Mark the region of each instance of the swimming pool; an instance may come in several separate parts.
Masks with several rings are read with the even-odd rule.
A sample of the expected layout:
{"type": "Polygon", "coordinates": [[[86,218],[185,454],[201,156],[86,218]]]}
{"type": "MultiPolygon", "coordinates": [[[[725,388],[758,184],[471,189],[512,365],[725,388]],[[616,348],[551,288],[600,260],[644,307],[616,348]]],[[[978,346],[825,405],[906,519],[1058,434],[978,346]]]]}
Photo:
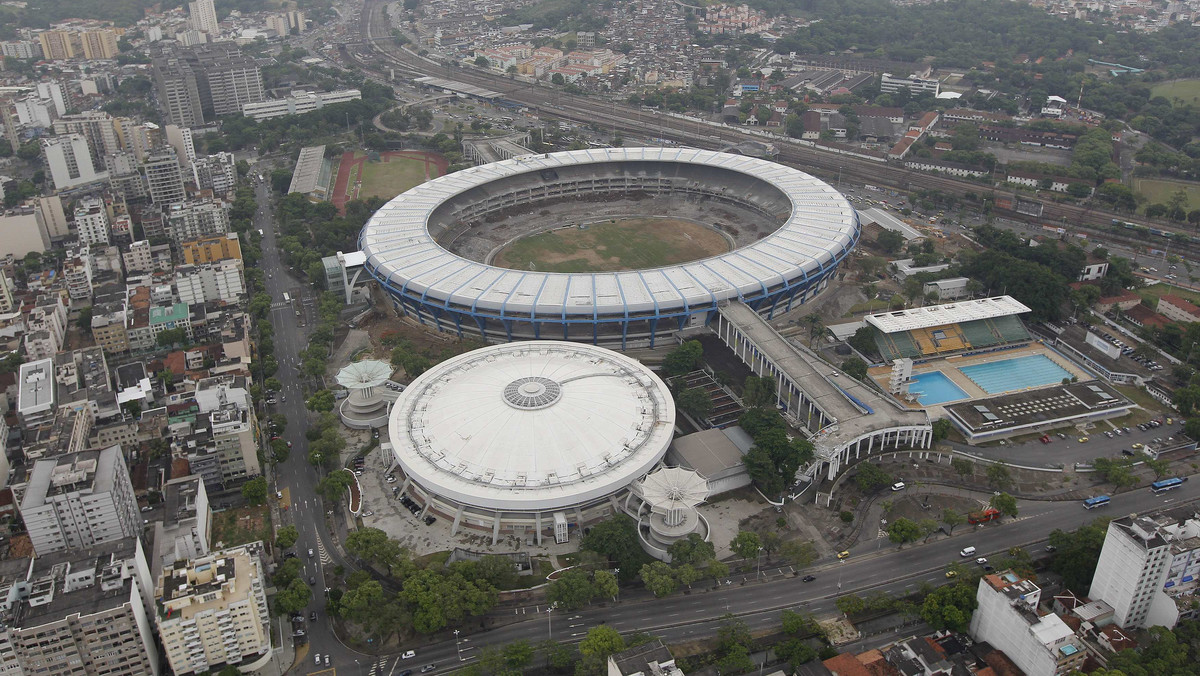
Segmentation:
{"type": "Polygon", "coordinates": [[[920,404],[927,406],[967,398],[967,393],[953,383],[943,372],[937,370],[911,375],[912,382],[909,386],[909,393],[917,395],[920,404]]]}
{"type": "Polygon", "coordinates": [[[1060,383],[1065,378],[1071,378],[1072,374],[1043,354],[1037,354],[970,366],[963,366],[957,368],[988,394],[995,394],[1060,383]]]}

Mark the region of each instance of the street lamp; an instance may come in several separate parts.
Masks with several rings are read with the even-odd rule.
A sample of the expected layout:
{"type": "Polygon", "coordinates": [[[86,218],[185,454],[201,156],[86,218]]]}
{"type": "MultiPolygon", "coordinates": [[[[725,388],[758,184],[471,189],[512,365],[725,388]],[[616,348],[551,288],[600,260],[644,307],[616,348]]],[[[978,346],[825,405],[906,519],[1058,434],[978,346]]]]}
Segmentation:
{"type": "Polygon", "coordinates": [[[756,582],[761,576],[761,569],[762,555],[765,549],[759,546],[757,554],[758,555],[756,577],[756,582]]]}
{"type": "Polygon", "coordinates": [[[453,632],[455,637],[456,643],[456,651],[460,662],[464,661],[461,655],[461,645],[459,637],[460,630],[456,629],[453,632]]]}
{"type": "Polygon", "coordinates": [[[551,612],[556,608],[556,603],[552,603],[547,609],[548,631],[548,639],[552,639],[552,617],[551,612]]]}

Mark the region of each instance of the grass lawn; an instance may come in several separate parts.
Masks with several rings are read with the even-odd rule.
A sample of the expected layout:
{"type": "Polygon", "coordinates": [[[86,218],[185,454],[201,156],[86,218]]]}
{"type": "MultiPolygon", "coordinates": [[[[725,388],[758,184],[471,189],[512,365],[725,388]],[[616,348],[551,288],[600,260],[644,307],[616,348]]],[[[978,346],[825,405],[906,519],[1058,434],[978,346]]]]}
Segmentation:
{"type": "Polygon", "coordinates": [[[1142,288],[1137,290],[1137,293],[1156,306],[1158,299],[1165,295],[1174,295],[1185,299],[1194,304],[1200,305],[1200,293],[1178,287],[1165,283],[1159,283],[1142,288]]]}
{"type": "Polygon", "coordinates": [[[850,317],[864,313],[871,313],[890,309],[890,302],[879,299],[872,299],[872,300],[855,304],[850,309],[843,317],[850,317]]]}
{"type": "Polygon", "coordinates": [[[260,505],[227,510],[213,515],[213,530],[212,539],[214,543],[221,542],[225,548],[260,540],[267,542],[273,540],[269,511],[267,505],[260,505]]]}
{"type": "Polygon", "coordinates": [[[567,273],[574,272],[596,272],[653,268],[709,257],[729,250],[728,242],[721,234],[698,224],[678,219],[662,218],[639,218],[618,220],[553,230],[517,240],[496,255],[494,264],[512,269],[567,273]]]}
{"type": "Polygon", "coordinates": [[[1200,208],[1200,183],[1194,183],[1154,179],[1134,178],[1133,183],[1133,190],[1145,197],[1148,201],[1140,209],[1143,213],[1146,205],[1157,203],[1166,204],[1171,195],[1182,188],[1188,195],[1188,203],[1184,209],[1188,211],[1200,208]]]}
{"type": "MultiPolygon", "coordinates": [[[[1140,387],[1126,386],[1113,386],[1116,390],[1138,405],[1156,415],[1164,410],[1164,405],[1140,387]]],[[[1115,423],[1124,421],[1123,425],[1137,424],[1155,416],[1140,416],[1135,413],[1125,417],[1115,423]]]]}
{"type": "Polygon", "coordinates": [[[1179,97],[1184,103],[1200,103],[1200,79],[1185,79],[1160,83],[1152,88],[1152,97],[1162,96],[1172,100],[1179,97]]]}
{"type": "Polygon", "coordinates": [[[423,160],[398,157],[392,156],[385,161],[375,162],[368,161],[363,164],[362,174],[359,178],[362,182],[359,198],[374,196],[390,199],[426,181],[425,164],[423,160]]]}

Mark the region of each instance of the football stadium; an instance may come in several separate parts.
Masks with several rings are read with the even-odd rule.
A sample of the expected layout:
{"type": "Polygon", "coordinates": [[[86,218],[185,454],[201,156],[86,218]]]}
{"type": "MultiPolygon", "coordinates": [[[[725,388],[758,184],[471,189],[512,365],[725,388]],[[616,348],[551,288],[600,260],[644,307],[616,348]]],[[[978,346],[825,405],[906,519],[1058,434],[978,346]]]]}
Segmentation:
{"type": "Polygon", "coordinates": [[[389,293],[399,311],[439,330],[499,342],[552,338],[622,348],[651,346],[680,330],[710,321],[723,301],[740,300],[767,318],[807,301],[821,291],[857,242],[861,231],[855,211],[835,188],[801,171],[761,159],[688,148],[607,148],[523,156],[456,172],[422,184],[394,198],[371,217],[359,237],[367,271],[389,293]],[[676,260],[681,250],[690,252],[691,260],[676,260]]]}

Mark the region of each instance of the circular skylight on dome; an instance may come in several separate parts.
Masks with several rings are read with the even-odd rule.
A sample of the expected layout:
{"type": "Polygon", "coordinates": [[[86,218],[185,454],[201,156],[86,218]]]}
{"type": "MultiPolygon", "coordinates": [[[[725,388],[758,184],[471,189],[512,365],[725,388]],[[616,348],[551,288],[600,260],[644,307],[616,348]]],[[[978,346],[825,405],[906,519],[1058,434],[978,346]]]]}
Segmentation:
{"type": "Polygon", "coordinates": [[[503,396],[507,404],[515,408],[526,410],[537,410],[551,406],[561,398],[562,392],[561,384],[548,378],[534,376],[520,378],[511,382],[504,388],[503,396]]]}

